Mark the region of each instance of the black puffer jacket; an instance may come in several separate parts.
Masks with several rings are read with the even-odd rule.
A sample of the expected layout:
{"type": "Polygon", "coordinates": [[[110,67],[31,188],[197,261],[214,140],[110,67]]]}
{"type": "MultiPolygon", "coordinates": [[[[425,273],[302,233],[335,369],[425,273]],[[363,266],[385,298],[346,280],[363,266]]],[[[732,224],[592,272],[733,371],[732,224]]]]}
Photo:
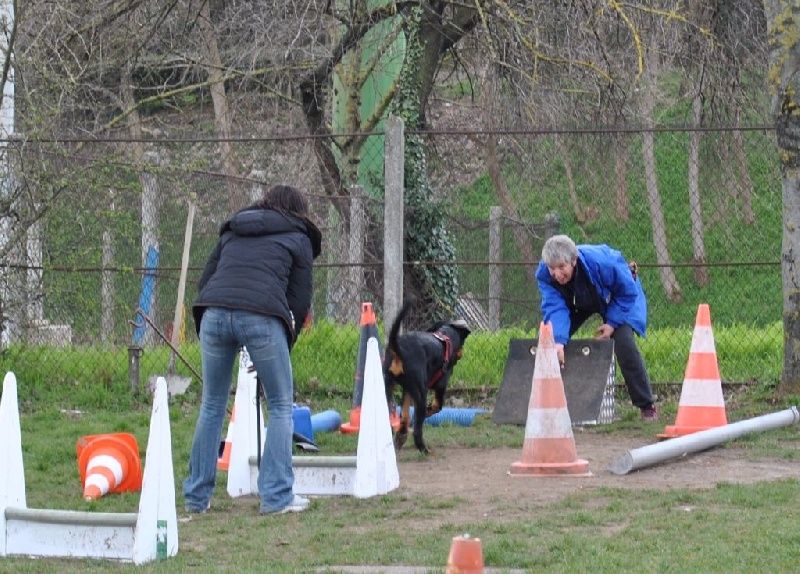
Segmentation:
{"type": "Polygon", "coordinates": [[[199,294],[193,306],[193,314],[198,335],[203,314],[207,307],[220,307],[250,311],[280,318],[286,326],[288,340],[291,348],[310,310],[313,286],[312,262],[321,252],[321,232],[309,221],[282,214],[273,210],[251,206],[236,213],[221,226],[219,240],[204,269],[199,284],[199,294]]]}

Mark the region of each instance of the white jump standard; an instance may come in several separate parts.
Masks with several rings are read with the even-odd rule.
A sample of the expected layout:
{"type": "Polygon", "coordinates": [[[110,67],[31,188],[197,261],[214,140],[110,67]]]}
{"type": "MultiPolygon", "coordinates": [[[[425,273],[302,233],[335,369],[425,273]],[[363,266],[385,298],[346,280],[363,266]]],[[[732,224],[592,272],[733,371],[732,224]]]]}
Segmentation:
{"type": "MultiPolygon", "coordinates": [[[[385,392],[377,339],[370,338],[367,345],[360,427],[356,456],[293,456],[294,494],[304,495],[369,497],[390,492],[399,486],[399,477],[385,392]]],[[[264,428],[263,417],[256,421],[256,374],[240,363],[234,407],[236,415],[228,472],[227,492],[233,498],[258,493],[257,482],[258,475],[257,456],[263,449],[266,431],[261,433],[261,440],[259,445],[257,428],[264,428]]]]}
{"type": "Polygon", "coordinates": [[[146,461],[138,513],[107,513],[27,508],[17,393],[16,376],[10,372],[5,376],[0,404],[0,459],[8,465],[6,471],[0,474],[0,557],[14,556],[104,559],[141,564],[160,558],[176,555],[178,550],[178,532],[166,380],[160,376],[156,385],[146,455],[146,461]]]}

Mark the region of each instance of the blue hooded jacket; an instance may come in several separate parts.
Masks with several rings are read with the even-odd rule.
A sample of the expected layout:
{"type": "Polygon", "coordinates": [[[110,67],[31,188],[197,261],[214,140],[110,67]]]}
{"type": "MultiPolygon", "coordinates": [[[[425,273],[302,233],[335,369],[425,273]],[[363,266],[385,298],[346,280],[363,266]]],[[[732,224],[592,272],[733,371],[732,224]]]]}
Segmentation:
{"type": "MultiPolygon", "coordinates": [[[[623,324],[629,324],[638,335],[645,338],[647,322],[647,305],[645,293],[638,278],[634,278],[627,262],[620,252],[604,244],[596,245],[577,245],[578,256],[598,296],[604,322],[615,328],[623,324]]],[[[541,309],[544,323],[552,323],[555,342],[559,344],[567,344],[570,334],[570,312],[569,307],[562,294],[556,287],[557,283],[551,276],[545,262],[541,260],[535,274],[541,296],[541,309]]]]}

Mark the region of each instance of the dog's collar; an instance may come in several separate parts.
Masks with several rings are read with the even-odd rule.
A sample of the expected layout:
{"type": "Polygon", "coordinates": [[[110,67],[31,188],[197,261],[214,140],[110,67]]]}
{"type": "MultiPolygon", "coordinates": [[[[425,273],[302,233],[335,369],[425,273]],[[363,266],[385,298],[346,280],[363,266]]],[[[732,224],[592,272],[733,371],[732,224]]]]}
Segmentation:
{"type": "Polygon", "coordinates": [[[431,334],[444,344],[443,367],[434,373],[428,383],[428,387],[429,389],[433,388],[443,375],[446,369],[451,368],[450,360],[452,349],[452,341],[448,336],[440,331],[436,331],[431,334]]]}

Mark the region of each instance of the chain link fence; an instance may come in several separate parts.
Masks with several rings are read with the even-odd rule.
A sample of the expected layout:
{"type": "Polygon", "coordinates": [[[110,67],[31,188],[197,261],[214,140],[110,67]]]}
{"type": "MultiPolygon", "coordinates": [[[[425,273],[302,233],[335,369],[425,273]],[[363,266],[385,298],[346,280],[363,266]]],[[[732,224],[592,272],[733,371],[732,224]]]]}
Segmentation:
{"type": "MultiPolygon", "coordinates": [[[[241,177],[220,176],[217,143],[212,141],[30,142],[16,146],[3,235],[2,368],[7,371],[37,362],[54,382],[70,384],[107,383],[128,375],[132,382],[167,370],[172,340],[179,342],[177,371],[199,376],[200,360],[190,309],[202,268],[215,243],[220,225],[232,212],[252,202],[271,182],[290,182],[308,191],[323,237],[323,253],[315,267],[314,321],[357,326],[362,299],[382,308],[382,215],[383,134],[375,134],[364,141],[358,165],[347,165],[359,182],[335,198],[327,194],[314,150],[319,140],[303,137],[260,138],[233,143],[240,164],[252,167],[241,177]],[[178,301],[183,261],[187,261],[185,287],[178,301]],[[130,375],[132,361],[140,372],[130,375]]],[[[422,133],[430,182],[447,220],[447,231],[457,250],[459,304],[451,313],[465,315],[477,330],[536,329],[540,320],[538,293],[531,277],[544,239],[554,232],[568,233],[578,242],[609,243],[637,262],[650,305],[650,332],[691,331],[698,303],[710,303],[715,330],[731,330],[730,345],[765,347],[780,326],[782,303],[780,259],[782,197],[774,134],[768,127],[745,129],[422,133]]],[[[729,368],[736,382],[764,379],[761,365],[736,365],[729,368]]],[[[685,362],[689,339],[674,339],[675,362],[685,362]]],[[[655,382],[677,382],[679,377],[652,370],[655,382]]],[[[405,265],[441,265],[439,261],[415,261],[405,265]]],[[[779,368],[781,356],[766,357],[779,368]]],[[[721,371],[728,356],[720,349],[721,371]]],[[[498,385],[501,371],[495,380],[475,383],[498,385]]],[[[741,350],[727,346],[732,357],[741,350]]]]}

